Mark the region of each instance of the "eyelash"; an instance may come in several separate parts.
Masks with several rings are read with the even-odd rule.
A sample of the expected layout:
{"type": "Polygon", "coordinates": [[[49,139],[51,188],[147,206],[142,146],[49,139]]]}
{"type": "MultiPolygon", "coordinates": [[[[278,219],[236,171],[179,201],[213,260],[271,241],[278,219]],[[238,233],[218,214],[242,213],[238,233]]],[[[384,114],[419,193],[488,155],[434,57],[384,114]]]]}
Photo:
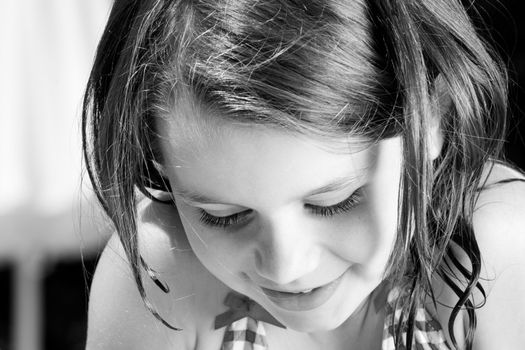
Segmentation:
{"type": "MultiPolygon", "coordinates": [[[[305,206],[312,214],[323,217],[330,217],[350,211],[359,204],[362,198],[362,192],[360,188],[355,191],[349,197],[338,203],[330,206],[317,206],[310,204],[305,204],[305,206]]],[[[200,212],[200,216],[199,220],[204,224],[212,227],[225,228],[240,223],[248,215],[253,211],[249,210],[224,217],[220,217],[214,216],[201,209],[200,212]]]]}
{"type": "Polygon", "coordinates": [[[231,215],[224,217],[219,217],[211,215],[200,208],[200,221],[204,224],[209,226],[221,228],[225,228],[239,223],[245,216],[252,212],[252,210],[249,210],[231,215]]]}
{"type": "Polygon", "coordinates": [[[331,217],[343,213],[347,212],[351,210],[359,204],[362,198],[362,193],[361,189],[357,189],[347,198],[340,202],[330,206],[317,206],[309,204],[304,204],[313,214],[324,217],[331,217]]]}

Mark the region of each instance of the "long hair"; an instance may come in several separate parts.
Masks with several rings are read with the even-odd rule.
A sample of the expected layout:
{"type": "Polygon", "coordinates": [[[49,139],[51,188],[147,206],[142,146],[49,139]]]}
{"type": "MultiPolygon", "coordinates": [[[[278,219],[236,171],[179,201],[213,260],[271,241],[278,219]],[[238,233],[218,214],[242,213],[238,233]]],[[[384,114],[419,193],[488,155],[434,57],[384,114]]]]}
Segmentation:
{"type": "Polygon", "coordinates": [[[183,104],[212,110],[221,118],[239,123],[268,125],[318,137],[343,137],[348,134],[364,136],[371,143],[395,136],[402,136],[404,164],[400,187],[398,233],[385,274],[397,283],[407,285],[410,301],[402,306],[408,338],[407,347],[411,347],[415,308],[429,296],[434,299],[430,283],[433,276],[440,276],[459,296],[448,325],[454,343],[453,323],[460,309],[469,309],[469,330],[466,344],[471,344],[476,321],[470,295],[477,286],[482,260],[472,228],[472,213],[479,190],[482,169],[488,160],[499,158],[505,133],[506,99],[506,77],[501,65],[478,35],[463,6],[456,0],[340,0],[300,1],[156,0],[134,1],[116,0],[98,48],[85,96],[83,114],[83,147],[87,170],[99,200],[114,224],[130,263],[140,293],[148,308],[163,322],[168,325],[148,301],[141,276],[141,267],[155,275],[141,258],[138,246],[136,207],[138,191],[151,197],[149,189],[171,190],[153,164],[162,161],[155,128],[155,118],[180,118],[183,104]],[[427,154],[429,126],[438,119],[444,136],[444,147],[438,159],[431,161],[427,154]],[[450,108],[437,115],[434,99],[439,80],[441,92],[450,97],[450,108]],[[470,266],[463,266],[451,247],[453,243],[469,256],[470,266]]]}

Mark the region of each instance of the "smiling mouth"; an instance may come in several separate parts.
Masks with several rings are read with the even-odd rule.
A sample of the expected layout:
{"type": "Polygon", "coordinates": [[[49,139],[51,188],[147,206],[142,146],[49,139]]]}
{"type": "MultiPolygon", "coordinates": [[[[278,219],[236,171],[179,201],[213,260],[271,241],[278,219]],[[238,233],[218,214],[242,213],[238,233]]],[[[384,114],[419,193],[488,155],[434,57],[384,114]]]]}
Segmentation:
{"type": "Polygon", "coordinates": [[[333,281],[322,286],[306,290],[295,292],[287,292],[270,289],[262,287],[261,288],[264,293],[273,303],[282,308],[292,311],[305,311],[317,308],[327,302],[335,292],[340,282],[345,274],[344,273],[333,281]]]}
{"type": "Polygon", "coordinates": [[[270,297],[279,298],[284,298],[295,297],[299,295],[307,295],[325,286],[320,286],[322,287],[318,287],[302,291],[294,292],[288,292],[269,289],[262,287],[261,287],[265,294],[270,297]]]}

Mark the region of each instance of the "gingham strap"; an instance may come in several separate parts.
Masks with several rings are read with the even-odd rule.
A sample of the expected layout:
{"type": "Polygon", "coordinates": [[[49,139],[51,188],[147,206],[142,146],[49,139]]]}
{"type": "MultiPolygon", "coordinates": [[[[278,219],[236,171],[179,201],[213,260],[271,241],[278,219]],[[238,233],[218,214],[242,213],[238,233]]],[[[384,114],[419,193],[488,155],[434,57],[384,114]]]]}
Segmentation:
{"type": "Polygon", "coordinates": [[[222,345],[220,350],[267,350],[268,348],[266,340],[266,333],[262,322],[255,320],[250,317],[246,317],[234,322],[228,326],[225,332],[222,345]]]}
{"type": "MultiPolygon", "coordinates": [[[[427,309],[421,307],[416,310],[413,335],[412,349],[417,350],[449,350],[452,348],[448,345],[440,324],[435,318],[427,309]]],[[[402,338],[401,346],[396,349],[394,339],[395,329],[400,320],[401,312],[399,308],[395,310],[396,301],[405,296],[400,292],[399,288],[395,288],[390,291],[385,308],[385,318],[382,347],[382,350],[406,350],[406,324],[402,324],[401,340],[402,338]]]]}

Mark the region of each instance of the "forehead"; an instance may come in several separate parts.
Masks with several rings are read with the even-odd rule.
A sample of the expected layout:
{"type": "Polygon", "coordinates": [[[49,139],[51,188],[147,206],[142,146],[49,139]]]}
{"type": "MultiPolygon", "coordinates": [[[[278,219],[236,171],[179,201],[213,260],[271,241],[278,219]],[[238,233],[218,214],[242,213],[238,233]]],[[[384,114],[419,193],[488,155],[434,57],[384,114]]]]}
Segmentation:
{"type": "Polygon", "coordinates": [[[299,197],[311,191],[344,178],[353,178],[357,181],[366,174],[375,164],[376,147],[365,144],[357,138],[341,139],[329,141],[267,127],[241,125],[225,122],[190,123],[182,128],[179,121],[175,122],[165,120],[159,129],[162,137],[161,146],[163,154],[165,171],[175,189],[199,193],[215,198],[221,198],[222,202],[233,203],[254,207],[253,198],[261,199],[261,204],[265,199],[278,200],[299,197]]]}
{"type": "Polygon", "coordinates": [[[162,116],[156,120],[156,128],[165,152],[169,146],[169,152],[181,155],[187,152],[201,151],[209,146],[225,140],[237,140],[239,145],[245,142],[232,136],[241,134],[250,135],[272,135],[280,139],[287,137],[305,141],[315,146],[337,154],[343,154],[355,153],[366,149],[371,146],[374,142],[364,137],[357,135],[342,136],[340,132],[338,135],[319,132],[315,133],[304,127],[304,131],[299,131],[302,127],[298,125],[294,131],[289,127],[270,124],[257,124],[253,122],[244,122],[240,120],[233,120],[199,107],[192,106],[188,103],[182,103],[177,112],[162,116]]]}
{"type": "Polygon", "coordinates": [[[176,159],[181,162],[190,155],[199,154],[200,158],[206,153],[213,152],[220,144],[224,149],[232,145],[230,151],[235,152],[241,149],[249,153],[250,149],[256,155],[262,146],[265,149],[276,147],[283,151],[295,144],[295,148],[304,149],[306,153],[308,149],[323,150],[327,153],[352,155],[365,151],[373,146],[374,142],[361,136],[353,135],[344,136],[331,134],[321,135],[306,134],[280,126],[265,124],[246,123],[216,116],[206,112],[186,109],[183,113],[165,117],[159,118],[156,125],[164,158],[176,159]],[[264,146],[256,143],[267,143],[264,146]]]}

